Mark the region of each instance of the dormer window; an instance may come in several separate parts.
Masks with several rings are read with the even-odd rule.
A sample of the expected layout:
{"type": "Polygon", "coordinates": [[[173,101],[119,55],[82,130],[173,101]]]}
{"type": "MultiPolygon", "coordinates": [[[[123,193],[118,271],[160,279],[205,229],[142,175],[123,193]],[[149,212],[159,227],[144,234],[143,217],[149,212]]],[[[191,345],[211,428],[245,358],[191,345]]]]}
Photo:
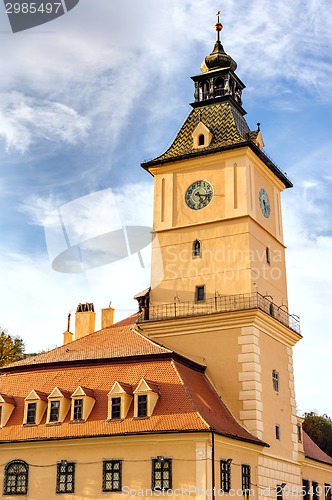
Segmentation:
{"type": "Polygon", "coordinates": [[[79,386],[74,392],[71,397],[72,401],[71,408],[71,422],[83,422],[87,420],[94,406],[95,402],[95,398],[94,391],[91,389],[79,386]]]}
{"type": "Polygon", "coordinates": [[[26,422],[29,424],[35,424],[36,422],[36,416],[37,404],[35,403],[28,403],[27,408],[27,418],[26,422]]]}
{"type": "Polygon", "coordinates": [[[148,409],[147,405],[148,401],[147,400],[147,395],[138,395],[137,400],[137,416],[140,417],[146,417],[148,414],[148,409]]]}
{"type": "Polygon", "coordinates": [[[4,427],[7,423],[13,411],[16,406],[16,403],[13,397],[5,394],[0,394],[0,428],[4,427]]]}
{"type": "Polygon", "coordinates": [[[59,420],[60,401],[54,400],[56,401],[51,401],[50,408],[50,416],[49,418],[50,422],[58,422],[59,420]]]}
{"type": "Polygon", "coordinates": [[[133,389],[131,385],[125,383],[119,382],[115,382],[112,388],[108,394],[108,419],[124,419],[127,415],[130,406],[133,398],[133,389]]]}
{"type": "Polygon", "coordinates": [[[73,420],[82,420],[83,418],[83,399],[75,399],[74,401],[73,416],[73,420]]]}
{"type": "Polygon", "coordinates": [[[198,125],[196,127],[192,134],[193,140],[193,148],[197,148],[208,147],[212,141],[213,135],[210,131],[202,121],[200,121],[198,125]]]}
{"type": "Polygon", "coordinates": [[[26,425],[39,425],[42,419],[44,414],[47,407],[47,395],[40,391],[32,390],[29,395],[25,398],[24,419],[23,423],[26,425]]]}
{"type": "Polygon", "coordinates": [[[112,401],[112,414],[111,418],[113,419],[117,419],[121,418],[121,397],[114,397],[116,398],[112,398],[111,403],[112,401]]]}
{"type": "Polygon", "coordinates": [[[159,398],[159,390],[157,384],[154,382],[148,381],[142,378],[134,392],[134,416],[138,418],[150,417],[153,413],[155,407],[159,398]]]}
{"type": "Polygon", "coordinates": [[[55,424],[63,422],[69,410],[71,403],[71,396],[69,392],[62,389],[56,387],[48,397],[48,406],[46,424],[55,424]]]}

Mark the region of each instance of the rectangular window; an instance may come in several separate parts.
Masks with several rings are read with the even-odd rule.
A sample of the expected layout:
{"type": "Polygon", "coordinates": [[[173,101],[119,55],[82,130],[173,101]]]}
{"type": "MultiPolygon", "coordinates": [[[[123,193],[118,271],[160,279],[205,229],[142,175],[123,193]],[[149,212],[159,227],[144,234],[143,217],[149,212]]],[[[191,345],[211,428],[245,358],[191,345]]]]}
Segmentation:
{"type": "Polygon", "coordinates": [[[320,490],[318,482],[314,481],[312,481],[312,500],[318,500],[319,498],[319,490],[320,490]]]}
{"type": "Polygon", "coordinates": [[[298,442],[301,443],[302,443],[302,428],[301,424],[297,424],[297,430],[298,442]]]}
{"type": "Polygon", "coordinates": [[[197,286],[196,289],[196,301],[204,301],[205,299],[205,286],[197,286]]]}
{"type": "Polygon", "coordinates": [[[2,427],[2,405],[0,405],[0,427],[2,427]]]}
{"type": "Polygon", "coordinates": [[[27,423],[30,424],[35,424],[36,420],[36,412],[37,404],[35,403],[28,403],[27,410],[27,423]]]}
{"type": "Polygon", "coordinates": [[[302,484],[302,496],[303,500],[310,500],[310,482],[307,480],[303,479],[302,484]]]}
{"type": "Polygon", "coordinates": [[[65,460],[63,460],[57,464],[57,474],[56,493],[74,493],[75,468],[75,462],[68,462],[65,460]]]}
{"type": "Polygon", "coordinates": [[[82,420],[83,418],[83,399],[76,399],[75,398],[74,403],[73,420],[82,420]]]}
{"type": "Polygon", "coordinates": [[[120,492],[122,489],[122,461],[118,460],[103,460],[103,479],[102,492],[120,492]]]}
{"type": "Polygon", "coordinates": [[[272,373],[272,377],[273,389],[277,392],[279,392],[279,373],[275,370],[273,370],[272,373]]]}
{"type": "Polygon", "coordinates": [[[147,415],[147,395],[138,395],[137,406],[137,416],[140,417],[146,417],[147,415]]]}
{"type": "Polygon", "coordinates": [[[325,500],[332,500],[331,488],[331,484],[325,483],[324,486],[324,494],[325,500]]]}
{"type": "Polygon", "coordinates": [[[245,498],[249,498],[250,492],[251,474],[251,470],[250,465],[244,464],[242,464],[242,491],[243,495],[245,498]]]}
{"type": "Polygon", "coordinates": [[[266,247],[266,260],[267,264],[271,265],[270,264],[271,261],[270,256],[270,251],[269,247],[266,247]]]}
{"type": "Polygon", "coordinates": [[[280,440],[280,425],[278,424],[276,424],[275,429],[275,434],[276,440],[280,440]]]}
{"type": "Polygon", "coordinates": [[[50,408],[50,414],[49,421],[52,422],[58,422],[59,418],[60,401],[51,401],[50,408]]]}
{"type": "Polygon", "coordinates": [[[111,418],[114,419],[119,419],[121,416],[121,398],[119,397],[115,397],[117,398],[112,398],[112,409],[111,418]]]}
{"type": "Polygon", "coordinates": [[[172,461],[170,458],[158,457],[156,459],[152,459],[152,490],[168,490],[172,488],[172,461]]]}
{"type": "Polygon", "coordinates": [[[220,488],[223,492],[227,493],[230,491],[231,485],[231,460],[220,460],[220,488]]]}

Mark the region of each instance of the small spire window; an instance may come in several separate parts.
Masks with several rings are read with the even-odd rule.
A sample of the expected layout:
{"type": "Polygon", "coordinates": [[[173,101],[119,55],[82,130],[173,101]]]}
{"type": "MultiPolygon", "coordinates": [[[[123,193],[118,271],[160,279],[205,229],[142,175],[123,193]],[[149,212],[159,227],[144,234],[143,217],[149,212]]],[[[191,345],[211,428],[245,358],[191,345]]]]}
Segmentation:
{"type": "Polygon", "coordinates": [[[205,136],[202,134],[200,134],[198,140],[199,147],[200,146],[204,146],[205,142],[205,136]]]}

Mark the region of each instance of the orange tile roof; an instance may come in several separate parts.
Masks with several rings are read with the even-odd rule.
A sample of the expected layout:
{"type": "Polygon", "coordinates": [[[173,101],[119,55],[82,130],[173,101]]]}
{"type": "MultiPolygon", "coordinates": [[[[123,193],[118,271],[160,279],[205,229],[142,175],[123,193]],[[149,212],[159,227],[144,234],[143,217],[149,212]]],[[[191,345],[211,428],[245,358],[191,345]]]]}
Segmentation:
{"type": "Polygon", "coordinates": [[[222,402],[204,374],[204,367],[192,363],[151,341],[132,329],[133,318],[90,335],[68,345],[12,365],[0,375],[0,393],[13,395],[17,404],[7,424],[0,431],[0,442],[55,439],[110,435],[147,433],[209,431],[213,430],[220,434],[260,445],[265,444],[240,426],[222,402]],[[96,399],[94,407],[86,422],[74,423],[70,422],[70,411],[61,425],[46,425],[46,411],[41,424],[34,426],[22,426],[24,413],[24,400],[33,388],[48,395],[57,387],[72,394],[79,386],[92,389],[96,399]],[[147,418],[134,418],[134,406],[132,402],[126,419],[107,421],[108,394],[116,381],[135,388],[143,377],[151,387],[157,387],[160,395],[152,416],[147,418]],[[72,360],[85,360],[84,367],[72,360]],[[71,348],[68,355],[67,348],[71,348]]]}
{"type": "Polygon", "coordinates": [[[314,442],[308,435],[305,431],[302,431],[303,443],[304,453],[306,457],[311,459],[331,465],[332,465],[332,458],[328,455],[317,445],[314,442]]]}
{"type": "Polygon", "coordinates": [[[143,336],[137,331],[133,331],[138,315],[136,314],[111,326],[98,331],[70,343],[49,351],[11,364],[1,368],[1,371],[8,371],[14,368],[53,363],[57,363],[114,358],[120,358],[146,355],[171,353],[171,351],[152,341],[143,336]]]}
{"type": "Polygon", "coordinates": [[[70,365],[64,370],[50,366],[42,370],[37,370],[31,376],[31,371],[7,374],[0,377],[0,388],[2,392],[14,394],[17,405],[7,425],[0,430],[0,441],[13,441],[111,435],[127,433],[185,431],[200,431],[213,429],[225,435],[260,444],[259,440],[243,429],[230,414],[210,385],[204,374],[171,360],[151,361],[109,364],[82,369],[70,365]],[[46,412],[40,425],[36,426],[22,426],[24,410],[24,399],[29,392],[32,383],[46,393],[51,393],[55,386],[60,384],[73,393],[80,384],[92,386],[97,400],[86,423],[70,423],[70,411],[62,425],[45,425],[46,412]],[[134,418],[132,404],[126,419],[119,421],[107,421],[107,394],[116,380],[125,379],[132,386],[137,385],[143,375],[156,380],[160,391],[160,396],[152,416],[144,419],[134,418]]]}

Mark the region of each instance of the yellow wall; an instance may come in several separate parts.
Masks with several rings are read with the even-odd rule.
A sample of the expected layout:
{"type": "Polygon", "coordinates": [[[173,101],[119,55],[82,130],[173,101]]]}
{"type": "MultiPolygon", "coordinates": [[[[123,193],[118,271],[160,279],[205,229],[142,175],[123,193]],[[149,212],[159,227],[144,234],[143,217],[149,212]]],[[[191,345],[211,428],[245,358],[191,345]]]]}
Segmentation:
{"type": "Polygon", "coordinates": [[[281,217],[280,194],[284,186],[247,147],[235,150],[201,157],[152,168],[151,172],[155,178],[154,221],[155,234],[152,253],[151,286],[151,305],[170,303],[175,300],[186,301],[195,301],[195,287],[205,285],[207,298],[212,297],[217,293],[224,295],[251,293],[255,291],[271,295],[277,305],[287,305],[287,294],[285,264],[281,217]],[[185,193],[190,184],[198,180],[206,180],[213,186],[214,194],[211,202],[202,210],[192,210],[185,204],[185,193]],[[271,214],[269,218],[264,217],[259,206],[259,190],[263,187],[269,195],[271,214]],[[193,242],[197,239],[202,242],[202,258],[197,258],[192,255],[193,242]],[[271,264],[266,263],[266,246],[270,248],[271,264]]]}
{"type": "MultiPolygon", "coordinates": [[[[147,498],[156,496],[151,494],[144,495],[145,490],[151,489],[151,459],[160,455],[172,458],[173,494],[167,498],[188,498],[188,494],[181,494],[183,490],[190,493],[189,498],[203,499],[212,497],[208,494],[212,486],[212,444],[211,433],[189,434],[156,435],[148,436],[132,436],[69,440],[53,442],[11,444],[2,446],[2,465],[13,459],[24,459],[29,465],[29,490],[28,497],[37,500],[60,498],[56,493],[56,463],[63,460],[76,462],[75,481],[75,494],[61,494],[61,498],[81,500],[85,499],[124,498],[147,498]],[[102,493],[102,459],[122,459],[122,486],[127,495],[119,493],[102,493]]],[[[232,488],[241,489],[241,463],[251,464],[253,478],[255,477],[258,461],[258,454],[261,447],[216,436],[215,441],[215,461],[216,487],[219,488],[219,459],[224,458],[233,460],[232,473],[232,488]]],[[[0,481],[3,483],[3,474],[0,481]]]]}

